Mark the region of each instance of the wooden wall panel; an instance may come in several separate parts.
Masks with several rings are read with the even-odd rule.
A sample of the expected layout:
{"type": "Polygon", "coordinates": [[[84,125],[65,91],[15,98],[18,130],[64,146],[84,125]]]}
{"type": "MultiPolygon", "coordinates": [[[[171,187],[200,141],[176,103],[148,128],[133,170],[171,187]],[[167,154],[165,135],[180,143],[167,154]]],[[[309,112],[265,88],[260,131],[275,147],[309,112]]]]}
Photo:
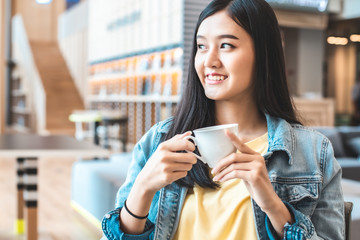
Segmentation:
{"type": "Polygon", "coordinates": [[[57,21],[58,17],[65,9],[65,0],[53,0],[52,3],[43,5],[44,4],[37,4],[35,0],[34,1],[24,0],[15,0],[13,8],[15,14],[21,14],[23,18],[26,30],[30,41],[43,41],[48,42],[57,40],[57,21]]]}
{"type": "Polygon", "coordinates": [[[328,16],[327,14],[317,13],[306,12],[286,11],[278,9],[274,10],[278,20],[280,26],[287,27],[303,28],[310,29],[315,29],[322,30],[327,28],[328,22],[328,16]]]}
{"type": "Polygon", "coordinates": [[[4,131],[5,125],[5,65],[5,14],[5,0],[0,0],[0,133],[1,135],[4,131]]]}
{"type": "MultiPolygon", "coordinates": [[[[327,44],[326,47],[327,47],[325,59],[327,60],[327,77],[326,96],[335,99],[335,111],[339,114],[353,114],[353,106],[351,97],[352,89],[356,81],[356,43],[349,42],[346,46],[333,45],[327,44]]],[[[338,36],[349,37],[350,33],[354,33],[358,32],[359,20],[351,20],[349,21],[344,21],[336,23],[332,23],[327,31],[327,36],[338,36]]]]}
{"type": "Polygon", "coordinates": [[[335,126],[335,112],[334,99],[324,98],[318,99],[314,99],[294,98],[294,103],[301,121],[306,126],[335,126]]]}

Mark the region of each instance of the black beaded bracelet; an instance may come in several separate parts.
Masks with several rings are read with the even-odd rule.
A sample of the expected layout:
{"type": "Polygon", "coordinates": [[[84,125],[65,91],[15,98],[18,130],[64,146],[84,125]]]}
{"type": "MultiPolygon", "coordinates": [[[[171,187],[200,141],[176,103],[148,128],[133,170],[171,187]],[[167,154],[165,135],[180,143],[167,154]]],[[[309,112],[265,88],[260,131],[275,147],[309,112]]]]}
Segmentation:
{"type": "Polygon", "coordinates": [[[133,217],[137,219],[146,219],[147,218],[149,214],[148,214],[145,216],[138,216],[132,213],[128,208],[126,204],[126,200],[125,199],[124,206],[125,210],[133,217]]]}

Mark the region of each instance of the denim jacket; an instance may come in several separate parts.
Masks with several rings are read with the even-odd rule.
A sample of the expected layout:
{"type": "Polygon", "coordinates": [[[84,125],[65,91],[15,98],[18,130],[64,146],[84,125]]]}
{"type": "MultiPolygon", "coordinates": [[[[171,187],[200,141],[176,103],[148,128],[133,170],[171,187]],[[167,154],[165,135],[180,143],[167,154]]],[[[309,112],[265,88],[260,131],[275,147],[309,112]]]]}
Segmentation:
{"type": "MultiPolygon", "coordinates": [[[[341,169],[334,157],[333,149],[328,139],[319,133],[309,128],[296,124],[290,124],[282,119],[272,117],[267,115],[267,121],[269,148],[264,157],[271,182],[275,191],[288,208],[295,221],[293,224],[284,224],[284,239],[298,240],[303,239],[317,239],[336,240],[345,239],[344,204],[341,186],[341,169]]],[[[119,214],[124,202],[127,197],[138,174],[161,142],[171,123],[171,118],[153,126],[142,138],[134,148],[132,162],[125,182],[118,192],[115,205],[116,209],[106,214],[102,222],[102,227],[104,235],[103,239],[113,240],[118,239],[145,239],[168,240],[172,239],[177,229],[181,212],[187,192],[187,188],[181,187],[175,183],[166,186],[156,193],[152,201],[144,232],[139,235],[124,234],[120,229],[119,214]]],[[[257,236],[261,240],[278,238],[268,218],[253,199],[252,204],[257,236]]],[[[209,240],[212,236],[204,237],[209,240]]]]}

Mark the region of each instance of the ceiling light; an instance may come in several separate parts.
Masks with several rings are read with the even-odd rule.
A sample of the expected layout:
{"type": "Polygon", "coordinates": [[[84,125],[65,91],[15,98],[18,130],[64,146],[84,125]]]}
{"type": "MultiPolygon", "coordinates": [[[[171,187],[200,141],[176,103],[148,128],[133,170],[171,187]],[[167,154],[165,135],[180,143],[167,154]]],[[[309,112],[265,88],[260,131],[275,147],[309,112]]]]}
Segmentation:
{"type": "Polygon", "coordinates": [[[350,36],[350,40],[353,42],[360,42],[360,34],[353,34],[350,36]]]}
{"type": "Polygon", "coordinates": [[[331,36],[327,38],[327,42],[330,44],[337,45],[347,45],[348,43],[348,39],[343,37],[337,37],[331,36]]]}
{"type": "Polygon", "coordinates": [[[52,0],[36,0],[36,3],[41,4],[48,4],[52,2],[52,0]]]}

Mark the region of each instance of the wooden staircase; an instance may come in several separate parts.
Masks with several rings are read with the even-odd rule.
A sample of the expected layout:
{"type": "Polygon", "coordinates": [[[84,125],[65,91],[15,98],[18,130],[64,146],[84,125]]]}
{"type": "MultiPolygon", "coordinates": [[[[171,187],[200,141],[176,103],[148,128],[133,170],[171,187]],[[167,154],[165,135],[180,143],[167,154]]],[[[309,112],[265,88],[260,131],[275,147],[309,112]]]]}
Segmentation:
{"type": "Polygon", "coordinates": [[[75,124],[69,121],[68,117],[72,112],[74,110],[80,110],[84,109],[84,104],[78,92],[59,47],[56,42],[30,42],[31,47],[36,65],[43,84],[46,95],[46,130],[51,134],[67,134],[74,135],[75,131],[75,124]]]}

